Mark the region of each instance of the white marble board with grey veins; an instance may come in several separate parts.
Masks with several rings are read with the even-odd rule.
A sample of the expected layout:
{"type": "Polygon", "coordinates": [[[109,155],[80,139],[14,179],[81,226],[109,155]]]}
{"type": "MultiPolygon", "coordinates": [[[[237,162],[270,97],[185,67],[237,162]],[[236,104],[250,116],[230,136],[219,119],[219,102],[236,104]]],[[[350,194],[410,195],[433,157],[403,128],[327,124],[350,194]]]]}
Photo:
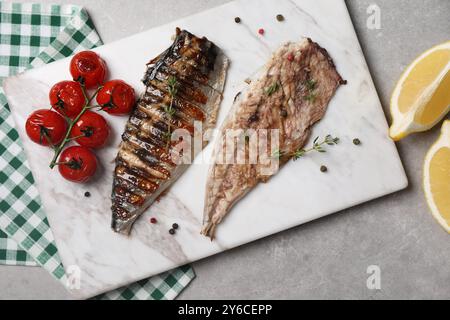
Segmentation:
{"type": "Polygon", "coordinates": [[[95,180],[86,186],[66,182],[56,170],[50,171],[47,166],[52,155],[51,151],[33,144],[26,136],[24,129],[25,119],[33,110],[48,106],[48,90],[54,83],[70,77],[68,69],[70,58],[7,79],[4,84],[9,103],[46,211],[64,266],[78,265],[81,269],[81,287],[71,292],[78,298],[87,298],[188,263],[264,237],[407,187],[407,180],[394,143],[387,137],[387,123],[345,4],[343,0],[241,0],[159,27],[95,49],[106,61],[110,70],[110,78],[122,78],[142,93],[144,87],[141,82],[147,62],[169,46],[176,27],[184,28],[197,35],[207,37],[224,50],[231,62],[219,119],[220,125],[230,108],[234,97],[243,85],[243,81],[260,69],[278,46],[287,41],[298,41],[304,36],[310,37],[328,50],[340,73],[349,83],[338,90],[323,120],[314,127],[312,136],[331,134],[340,138],[341,143],[327,153],[313,153],[295,162],[291,162],[266,184],[262,184],[238,203],[217,230],[217,239],[213,242],[200,235],[208,161],[214,143],[210,143],[196,161],[161,200],[152,206],[136,223],[129,238],[115,233],[110,228],[111,219],[110,200],[115,155],[127,117],[108,117],[114,137],[108,146],[97,153],[102,166],[95,180]],[[169,235],[168,230],[175,221],[180,227],[175,236],[169,235]],[[319,168],[322,164],[330,168],[326,174],[320,172],[319,168]],[[274,17],[281,12],[286,21],[280,22],[274,17]],[[357,136],[363,143],[356,147],[352,141],[357,136]],[[89,199],[82,196],[87,189],[93,194],[89,199]],[[157,217],[158,224],[149,224],[150,217],[157,217]],[[240,25],[234,22],[236,15],[242,18],[240,25]],[[265,29],[264,37],[258,34],[260,27],[265,29]]]}

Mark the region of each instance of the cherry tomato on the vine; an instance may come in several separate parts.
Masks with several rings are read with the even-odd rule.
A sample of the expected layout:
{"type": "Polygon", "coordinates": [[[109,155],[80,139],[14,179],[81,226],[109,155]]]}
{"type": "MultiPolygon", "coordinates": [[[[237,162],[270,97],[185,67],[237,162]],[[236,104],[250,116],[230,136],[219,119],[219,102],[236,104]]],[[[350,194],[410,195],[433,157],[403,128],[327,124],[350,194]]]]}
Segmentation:
{"type": "Polygon", "coordinates": [[[96,98],[97,102],[102,108],[103,110],[112,115],[124,115],[130,113],[134,106],[136,101],[134,89],[129,85],[121,80],[112,80],[105,83],[104,85],[99,91],[96,98]]]}
{"type": "Polygon", "coordinates": [[[86,99],[84,95],[83,90],[79,82],[73,81],[61,81],[52,87],[49,94],[50,102],[53,108],[59,113],[70,118],[74,118],[80,113],[86,102],[86,99]]]}
{"type": "Polygon", "coordinates": [[[96,53],[92,51],[82,51],[74,56],[71,61],[70,66],[70,72],[74,80],[77,81],[84,82],[85,87],[88,89],[94,88],[100,85],[104,82],[106,76],[107,70],[106,64],[100,56],[96,53]]]}
{"type": "Polygon", "coordinates": [[[97,161],[96,157],[92,151],[85,147],[81,146],[73,146],[66,149],[61,153],[58,164],[58,168],[61,175],[66,179],[73,182],[82,183],[87,182],[95,173],[97,166],[97,161]]]}
{"type": "Polygon", "coordinates": [[[32,141],[41,145],[46,146],[51,146],[59,144],[64,138],[66,133],[67,128],[67,124],[65,119],[59,114],[53,111],[46,109],[42,109],[34,112],[27,119],[25,127],[27,134],[32,141]]]}
{"type": "Polygon", "coordinates": [[[103,146],[106,142],[109,135],[110,130],[107,122],[104,117],[99,114],[95,112],[90,111],[86,111],[75,124],[71,132],[71,137],[76,138],[75,140],[79,145],[91,148],[98,148],[103,146]]]}

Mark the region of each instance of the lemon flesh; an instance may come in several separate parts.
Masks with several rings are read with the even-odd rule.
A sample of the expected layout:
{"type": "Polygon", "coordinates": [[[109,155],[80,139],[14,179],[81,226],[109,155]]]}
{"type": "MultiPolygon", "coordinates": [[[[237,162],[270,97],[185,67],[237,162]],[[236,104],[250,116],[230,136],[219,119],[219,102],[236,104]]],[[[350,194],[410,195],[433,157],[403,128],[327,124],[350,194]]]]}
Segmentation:
{"type": "Polygon", "coordinates": [[[436,207],[438,208],[440,215],[448,226],[450,226],[450,148],[443,147],[437,151],[435,155],[432,157],[430,165],[430,184],[432,197],[436,207]]]}
{"type": "Polygon", "coordinates": [[[430,149],[425,157],[423,183],[425,195],[427,202],[432,214],[445,230],[450,233],[450,120],[446,120],[443,124],[440,137],[430,149]]]}
{"type": "Polygon", "coordinates": [[[398,82],[393,92],[391,100],[391,113],[393,121],[390,131],[390,136],[395,140],[399,140],[414,132],[424,131],[432,127],[444,117],[450,109],[450,42],[446,42],[427,51],[417,58],[406,70],[398,82]]]}
{"type": "Polygon", "coordinates": [[[450,50],[438,50],[426,56],[413,68],[405,80],[402,86],[401,92],[398,99],[398,105],[401,113],[407,113],[421,97],[427,87],[433,83],[444,69],[450,60],[450,50]]]}
{"type": "Polygon", "coordinates": [[[450,70],[441,82],[429,101],[423,108],[416,113],[414,120],[419,124],[427,126],[434,123],[438,119],[442,116],[446,114],[446,110],[450,104],[450,70]]]}

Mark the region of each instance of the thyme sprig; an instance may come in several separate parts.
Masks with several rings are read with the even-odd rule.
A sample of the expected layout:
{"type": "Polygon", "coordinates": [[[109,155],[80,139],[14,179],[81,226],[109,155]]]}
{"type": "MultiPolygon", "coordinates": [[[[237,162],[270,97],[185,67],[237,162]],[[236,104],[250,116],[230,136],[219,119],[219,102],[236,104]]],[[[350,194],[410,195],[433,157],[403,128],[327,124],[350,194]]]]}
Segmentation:
{"type": "Polygon", "coordinates": [[[163,108],[169,119],[168,128],[167,126],[167,131],[164,136],[167,142],[167,143],[166,147],[169,148],[172,131],[171,123],[170,122],[172,119],[175,113],[175,109],[173,107],[174,100],[178,92],[178,89],[179,85],[177,80],[174,76],[170,76],[167,81],[167,90],[170,97],[170,101],[169,105],[165,105],[163,108]]]}
{"type": "Polygon", "coordinates": [[[317,81],[311,78],[310,78],[306,80],[304,84],[307,89],[307,95],[304,96],[304,99],[310,102],[315,102],[317,95],[315,92],[317,81]]]}
{"type": "Polygon", "coordinates": [[[306,155],[308,153],[314,151],[321,153],[325,153],[326,151],[325,147],[326,145],[330,146],[339,144],[339,137],[334,137],[329,134],[321,141],[319,141],[319,136],[313,140],[313,146],[307,149],[301,148],[291,153],[289,153],[279,150],[275,150],[272,156],[279,159],[285,156],[292,156],[293,160],[295,161],[306,155]]]}
{"type": "Polygon", "coordinates": [[[178,83],[177,79],[173,76],[170,76],[168,79],[168,83],[167,81],[169,95],[172,97],[174,97],[177,95],[178,91],[178,83]]]}

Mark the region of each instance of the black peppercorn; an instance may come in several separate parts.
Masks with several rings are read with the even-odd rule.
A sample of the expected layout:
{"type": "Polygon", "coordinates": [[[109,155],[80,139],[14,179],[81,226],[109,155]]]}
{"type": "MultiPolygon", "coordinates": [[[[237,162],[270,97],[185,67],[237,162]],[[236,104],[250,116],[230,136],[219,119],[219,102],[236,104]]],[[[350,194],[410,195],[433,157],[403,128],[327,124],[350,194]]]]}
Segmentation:
{"type": "Polygon", "coordinates": [[[251,123],[259,120],[259,117],[257,113],[252,114],[249,118],[248,121],[249,125],[251,123]]]}
{"type": "Polygon", "coordinates": [[[283,117],[287,117],[288,115],[287,111],[284,109],[282,109],[280,113],[281,116],[283,117]]]}
{"type": "Polygon", "coordinates": [[[174,235],[175,234],[175,230],[174,229],[170,229],[169,232],[169,234],[174,235]]]}
{"type": "Polygon", "coordinates": [[[323,172],[327,172],[328,170],[329,169],[325,166],[323,164],[320,168],[320,171],[323,172]]]}
{"type": "Polygon", "coordinates": [[[241,21],[240,17],[235,17],[235,19],[234,19],[236,23],[240,23],[241,21]]]}
{"type": "Polygon", "coordinates": [[[356,145],[360,145],[361,143],[361,142],[358,138],[354,138],[356,139],[353,139],[353,144],[356,145]]]}
{"type": "Polygon", "coordinates": [[[84,194],[85,197],[90,197],[91,195],[89,191],[86,191],[84,194]]]}
{"type": "Polygon", "coordinates": [[[280,14],[279,13],[276,17],[277,21],[281,22],[284,21],[284,16],[280,14]]]}
{"type": "Polygon", "coordinates": [[[176,230],[177,229],[179,228],[179,225],[176,223],[175,222],[172,226],[172,228],[176,230]]]}

